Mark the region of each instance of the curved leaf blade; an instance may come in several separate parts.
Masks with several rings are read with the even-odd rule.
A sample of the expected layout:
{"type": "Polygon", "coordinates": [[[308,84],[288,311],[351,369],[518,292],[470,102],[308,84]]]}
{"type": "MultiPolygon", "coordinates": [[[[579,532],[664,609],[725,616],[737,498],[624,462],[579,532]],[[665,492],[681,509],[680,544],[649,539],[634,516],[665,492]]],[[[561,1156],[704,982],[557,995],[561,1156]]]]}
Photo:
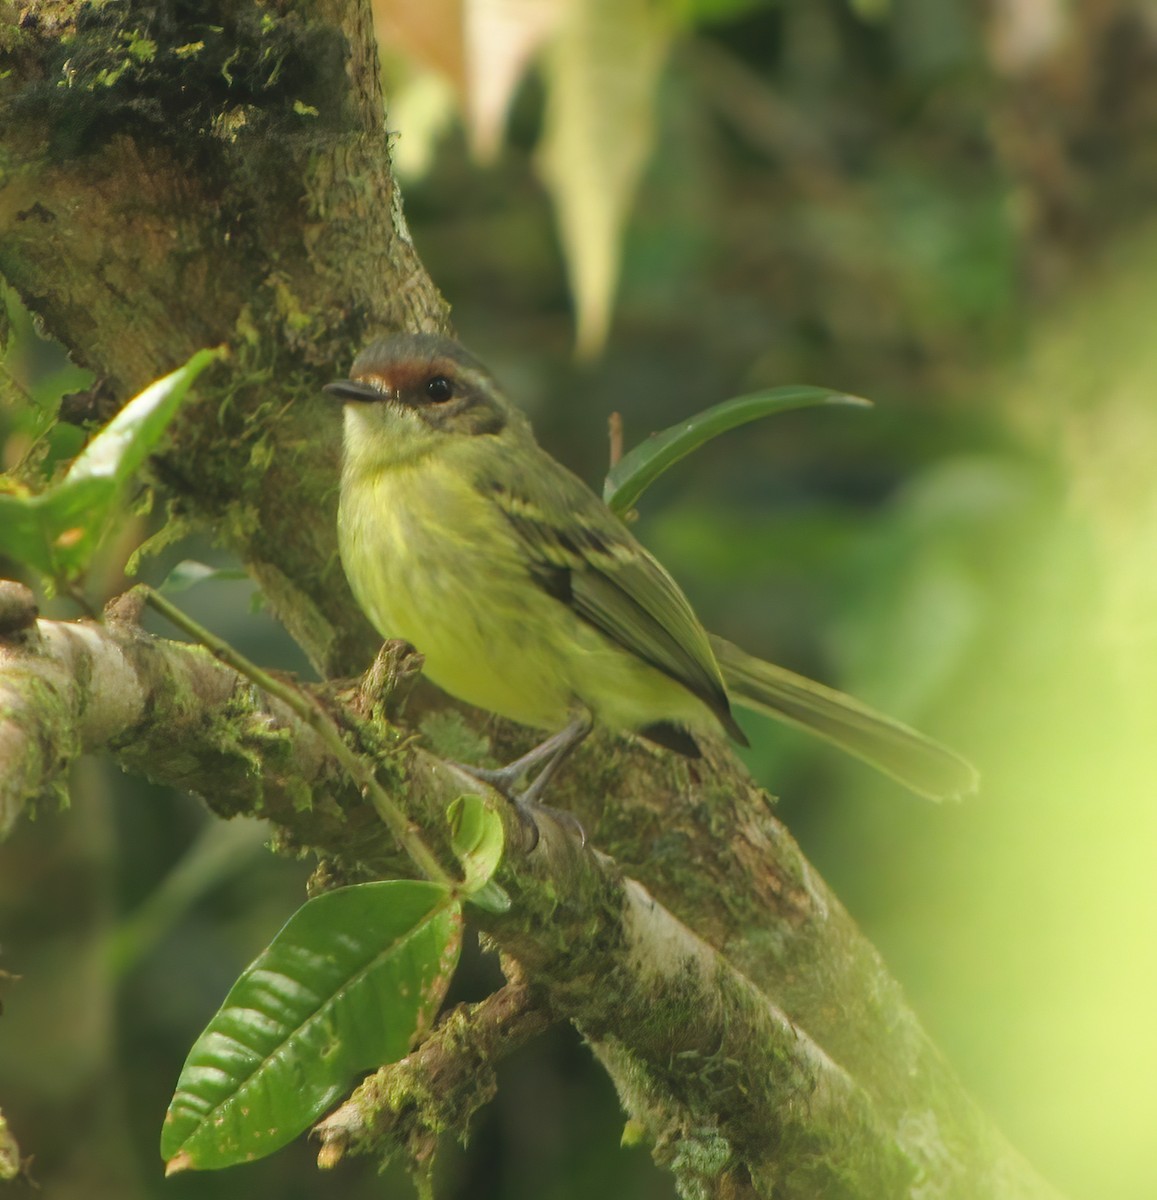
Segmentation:
{"type": "Polygon", "coordinates": [[[464,875],[462,890],[468,899],[486,911],[501,913],[509,910],[511,903],[509,896],[492,878],[501,860],[504,847],[504,829],[499,815],[476,794],[463,794],[452,802],[447,811],[453,850],[462,866],[464,875]]]}
{"type": "Polygon", "coordinates": [[[40,494],[7,493],[0,496],[0,549],[51,576],[72,576],[82,570],[95,552],[123,485],[133,476],[160,439],[197,376],[223,353],[219,349],[200,350],[183,366],[148,387],[128,403],[86,446],[60,481],[40,494]]]}
{"type": "Polygon", "coordinates": [[[265,1156],[297,1136],[346,1089],[357,1072],[401,1058],[434,1019],[459,956],[461,909],[446,886],[419,881],[389,881],[356,885],[320,895],[299,909],[257,959],[245,970],[191,1050],[182,1071],[162,1130],[161,1151],[169,1174],[185,1169],[214,1169],[265,1156]]]}
{"type": "Polygon", "coordinates": [[[0,493],[0,551],[17,562],[30,565],[46,575],[52,575],[54,568],[51,540],[46,534],[40,511],[40,497],[36,494],[12,491],[0,493]]]}
{"type": "Polygon", "coordinates": [[[222,357],[221,349],[204,349],[196,353],[181,367],[151,384],[125,405],[111,421],[88,444],[69,469],[62,486],[76,485],[79,481],[91,478],[108,479],[117,484],[123,483],[137,471],[168,425],[195,379],[210,363],[222,357]]]}
{"type": "Polygon", "coordinates": [[[98,433],[73,462],[63,480],[44,497],[43,517],[56,534],[53,543],[58,567],[69,573],[81,569],[91,556],[104,531],[104,525],[124,484],[136,473],[160,439],[200,372],[223,355],[219,349],[203,349],[192,356],[183,366],[148,386],[132,400],[98,433]]]}
{"type": "Polygon", "coordinates": [[[679,424],[655,434],[623,456],[607,475],[603,491],[604,502],[621,517],[632,508],[649,485],[671,466],[711,439],[739,426],[772,414],[811,407],[834,405],[869,407],[871,402],[860,397],[824,388],[807,385],[787,385],[734,398],[716,405],[679,424]]]}

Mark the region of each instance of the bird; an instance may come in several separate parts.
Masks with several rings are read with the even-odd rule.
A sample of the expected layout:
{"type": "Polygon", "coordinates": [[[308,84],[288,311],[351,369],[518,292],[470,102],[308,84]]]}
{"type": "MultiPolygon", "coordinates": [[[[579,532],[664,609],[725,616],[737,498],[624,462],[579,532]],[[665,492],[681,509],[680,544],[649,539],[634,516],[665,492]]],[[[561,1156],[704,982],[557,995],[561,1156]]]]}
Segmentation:
{"type": "Polygon", "coordinates": [[[702,736],[719,731],[741,746],[749,744],[732,704],[753,708],[814,734],[874,766],[918,794],[936,799],[966,795],[978,785],[975,769],[955,752],[834,689],[748,654],[730,642],[707,633],[674,578],[591,489],[537,443],[528,418],[506,395],[486,367],[456,340],[433,333],[394,333],[370,344],[355,358],[348,376],[323,388],[345,407],[338,523],[339,554],[354,597],[380,635],[410,642],[424,657],[424,672],[440,689],[469,704],[549,734],[531,751],[499,769],[465,768],[510,799],[530,826],[549,783],[567,756],[597,725],[631,733],[689,758],[700,757],[702,736]]]}

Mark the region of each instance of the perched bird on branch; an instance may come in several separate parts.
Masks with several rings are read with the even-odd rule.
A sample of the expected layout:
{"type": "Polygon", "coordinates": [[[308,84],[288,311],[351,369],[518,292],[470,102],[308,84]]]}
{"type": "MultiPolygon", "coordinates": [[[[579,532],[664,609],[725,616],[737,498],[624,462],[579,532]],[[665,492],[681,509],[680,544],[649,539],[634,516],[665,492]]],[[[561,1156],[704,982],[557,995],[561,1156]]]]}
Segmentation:
{"type": "Polygon", "coordinates": [[[358,602],[382,636],[406,639],[424,655],[427,677],[455,698],[551,734],[525,756],[497,771],[467,768],[505,793],[529,820],[556,768],[596,723],[631,732],[689,757],[700,755],[695,735],[714,726],[744,746],[748,742],[732,711],[732,703],[754,708],[820,736],[926,797],[962,796],[976,787],[975,769],[946,747],[832,689],[750,655],[705,631],[677,583],[594,492],[537,444],[527,418],[507,399],[485,367],[455,341],[430,334],[398,334],[374,343],[358,356],[348,379],[326,385],[326,391],[345,403],[344,455],[339,514],[341,560],[358,602]],[[516,786],[536,767],[539,772],[520,794],[516,786]]]}

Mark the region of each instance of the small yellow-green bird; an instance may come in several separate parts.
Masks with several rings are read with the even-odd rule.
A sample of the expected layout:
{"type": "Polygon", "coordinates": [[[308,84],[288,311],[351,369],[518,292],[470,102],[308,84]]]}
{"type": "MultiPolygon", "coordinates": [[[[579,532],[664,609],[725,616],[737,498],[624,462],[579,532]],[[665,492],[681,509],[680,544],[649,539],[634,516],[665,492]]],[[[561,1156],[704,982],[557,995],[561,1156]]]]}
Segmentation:
{"type": "Polygon", "coordinates": [[[539,747],[499,771],[469,770],[501,789],[533,824],[532,810],[557,767],[596,723],[632,732],[687,756],[699,756],[696,734],[716,727],[744,746],[748,742],[731,711],[733,700],[815,733],[923,795],[938,798],[965,794],[976,787],[975,770],[949,749],[831,689],[746,654],[728,642],[707,634],[674,579],[585,484],[538,446],[527,418],[507,399],[484,366],[453,340],[431,334],[397,334],[374,343],[357,357],[349,377],[324,389],[345,403],[344,452],[339,514],[340,553],[354,596],[382,636],[410,641],[424,656],[426,675],[443,690],[474,706],[552,733],[539,747]],[[541,768],[525,792],[515,794],[517,783],[534,767],[541,768]]]}

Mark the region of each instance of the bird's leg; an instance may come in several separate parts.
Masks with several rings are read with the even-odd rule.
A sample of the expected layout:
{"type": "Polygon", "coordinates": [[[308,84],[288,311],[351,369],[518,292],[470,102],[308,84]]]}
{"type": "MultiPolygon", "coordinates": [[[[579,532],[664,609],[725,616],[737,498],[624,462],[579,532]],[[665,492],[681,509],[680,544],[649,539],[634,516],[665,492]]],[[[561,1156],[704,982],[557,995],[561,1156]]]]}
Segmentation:
{"type": "Polygon", "coordinates": [[[542,795],[564,760],[589,734],[594,726],[590,713],[584,712],[575,716],[563,730],[549,738],[536,749],[540,751],[550,747],[541,757],[547,760],[531,784],[516,800],[520,805],[526,807],[540,804],[542,795]]]}
{"type": "MultiPolygon", "coordinates": [[[[534,808],[547,808],[540,803],[544,791],[564,760],[591,731],[594,723],[589,713],[583,712],[573,717],[566,727],[546,739],[519,758],[501,768],[489,769],[466,764],[457,764],[463,771],[495,788],[515,806],[524,823],[533,834],[533,840],[537,843],[538,831],[533,812],[534,808]],[[519,794],[514,787],[522,777],[540,763],[543,764],[534,780],[519,794]]],[[[584,843],[585,831],[571,814],[551,809],[564,823],[573,827],[584,843]]]]}
{"type": "Polygon", "coordinates": [[[515,786],[522,777],[536,766],[560,752],[564,753],[571,747],[568,743],[573,735],[573,722],[562,730],[550,736],[517,759],[500,768],[493,769],[462,763],[455,764],[465,772],[496,789],[508,798],[515,799],[515,786]]]}

